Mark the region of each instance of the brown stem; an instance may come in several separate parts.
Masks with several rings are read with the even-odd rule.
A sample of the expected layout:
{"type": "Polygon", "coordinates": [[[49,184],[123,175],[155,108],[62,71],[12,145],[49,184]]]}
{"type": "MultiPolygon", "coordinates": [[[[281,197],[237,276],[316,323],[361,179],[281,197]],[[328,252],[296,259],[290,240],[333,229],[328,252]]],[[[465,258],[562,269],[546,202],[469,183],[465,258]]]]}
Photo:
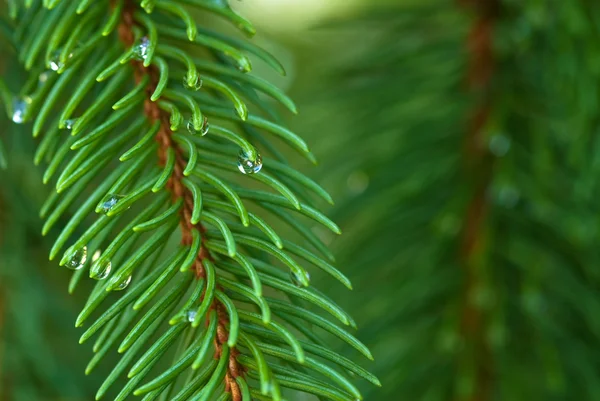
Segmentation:
{"type": "MultiPolygon", "coordinates": [[[[173,201],[183,198],[183,205],[180,215],[180,227],[183,245],[191,245],[193,229],[198,229],[202,235],[206,230],[201,224],[193,225],[191,219],[193,208],[193,196],[182,181],[184,177],[183,172],[186,165],[186,160],[182,151],[173,140],[168,115],[154,102],[150,101],[150,96],[155,91],[159,76],[157,69],[153,66],[145,67],[141,61],[133,59],[130,63],[134,69],[136,83],[140,82],[144,76],[148,75],[150,79],[146,91],[147,96],[144,102],[144,112],[151,122],[159,121],[161,125],[155,138],[159,145],[158,152],[159,163],[164,166],[166,159],[167,152],[171,147],[175,152],[175,166],[172,175],[168,180],[167,187],[172,195],[173,201]]],[[[126,0],[126,2],[118,29],[119,37],[126,47],[134,46],[135,39],[133,29],[137,24],[134,18],[136,6],[132,0],[126,0]]],[[[215,359],[220,357],[223,344],[227,344],[229,319],[226,309],[216,298],[211,307],[217,311],[218,317],[217,336],[214,342],[215,350],[215,359]]],[[[242,401],[240,390],[235,378],[243,374],[243,369],[236,360],[239,353],[235,348],[230,351],[228,369],[225,382],[227,391],[231,392],[233,401],[242,401]]],[[[206,249],[203,238],[201,248],[194,263],[194,270],[198,278],[205,278],[203,259],[211,259],[210,252],[206,249]]]]}
{"type": "Polygon", "coordinates": [[[477,292],[482,287],[483,279],[481,275],[484,261],[483,256],[486,244],[485,226],[488,207],[486,193],[492,177],[493,159],[486,148],[485,127],[489,119],[491,104],[491,86],[494,68],[493,39],[494,23],[498,14],[498,0],[459,0],[460,4],[472,9],[475,13],[475,20],[471,28],[468,39],[469,62],[467,82],[470,90],[480,99],[473,112],[469,129],[465,138],[465,159],[467,173],[474,189],[467,208],[462,234],[460,259],[465,275],[465,284],[462,302],[460,332],[468,347],[469,355],[459,363],[470,364],[469,368],[474,369],[474,386],[466,401],[484,401],[492,399],[492,388],[494,379],[492,354],[485,338],[485,317],[482,310],[474,301],[477,292]]]}

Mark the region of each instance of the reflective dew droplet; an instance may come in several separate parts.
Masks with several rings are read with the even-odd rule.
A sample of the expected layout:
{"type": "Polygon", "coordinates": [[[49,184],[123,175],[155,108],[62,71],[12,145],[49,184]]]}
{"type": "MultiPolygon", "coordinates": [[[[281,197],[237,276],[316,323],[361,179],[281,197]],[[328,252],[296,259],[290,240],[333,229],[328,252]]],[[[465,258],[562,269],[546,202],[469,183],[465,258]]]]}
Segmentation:
{"type": "Polygon", "coordinates": [[[127,279],[114,288],[114,291],[121,291],[128,287],[132,279],[132,278],[131,274],[127,279]]]}
{"type": "Polygon", "coordinates": [[[120,200],[124,198],[124,196],[123,195],[113,194],[108,194],[103,201],[101,208],[101,212],[105,214],[107,213],[115,207],[120,200]]]}
{"type": "Polygon", "coordinates": [[[253,174],[257,173],[261,170],[263,165],[262,162],[262,158],[260,154],[256,153],[256,157],[253,161],[248,154],[242,149],[238,156],[238,168],[241,173],[246,174],[253,174]]]}
{"type": "Polygon", "coordinates": [[[210,125],[206,116],[203,116],[203,122],[201,131],[201,135],[204,136],[209,132],[210,125]]]}
{"type": "Polygon", "coordinates": [[[71,130],[75,124],[76,123],[76,119],[68,119],[64,121],[65,127],[66,129],[71,130]]]}
{"type": "Polygon", "coordinates": [[[204,136],[209,132],[210,125],[206,116],[203,116],[203,122],[201,131],[201,135],[204,136]]]}
{"type": "MultiPolygon", "coordinates": [[[[300,275],[293,271],[290,271],[290,279],[293,284],[297,287],[301,287],[300,288],[304,287],[302,280],[300,275]]],[[[310,281],[310,276],[307,271],[306,273],[306,277],[307,281],[310,281]]]]}
{"type": "Polygon", "coordinates": [[[57,50],[53,52],[51,57],[48,63],[48,67],[53,71],[57,71],[65,65],[60,61],[60,57],[61,53],[59,50],[57,50]]]}
{"type": "Polygon", "coordinates": [[[72,270],[80,270],[85,264],[87,260],[87,252],[88,254],[87,246],[83,246],[85,247],[80,248],[73,253],[65,265],[68,268],[72,270]]]}
{"type": "Polygon", "coordinates": [[[205,136],[209,131],[210,125],[206,116],[203,116],[203,120],[201,129],[199,131],[195,129],[192,119],[189,120],[187,124],[187,128],[189,132],[193,135],[197,135],[200,132],[201,136],[205,136]]]}
{"type": "Polygon", "coordinates": [[[196,91],[200,90],[202,88],[203,82],[201,78],[199,77],[198,76],[195,84],[190,86],[187,80],[184,76],[183,81],[183,86],[187,89],[193,90],[196,91]]]}
{"type": "Polygon", "coordinates": [[[112,264],[110,260],[99,260],[98,263],[95,263],[90,270],[90,277],[97,280],[103,280],[107,278],[110,273],[112,268],[112,264]]]}
{"type": "Polygon", "coordinates": [[[15,123],[20,124],[24,123],[27,110],[28,107],[31,102],[31,98],[27,97],[22,98],[17,98],[13,100],[13,108],[12,121],[15,123]]]}
{"type": "Polygon", "coordinates": [[[97,280],[104,280],[109,275],[112,268],[112,264],[110,260],[103,260],[105,261],[101,261],[98,265],[98,270],[96,270],[96,273],[94,278],[97,280]]]}
{"type": "Polygon", "coordinates": [[[133,53],[134,51],[134,56],[139,60],[145,60],[148,56],[148,50],[150,43],[148,37],[143,37],[140,41],[140,43],[134,48],[133,53]]]}
{"type": "Polygon", "coordinates": [[[96,250],[93,255],[91,260],[93,261],[91,262],[96,262],[99,258],[101,256],[101,252],[100,250],[96,250]]]}
{"type": "Polygon", "coordinates": [[[186,318],[188,322],[194,322],[196,318],[197,312],[194,310],[190,310],[186,312],[186,318]]]}

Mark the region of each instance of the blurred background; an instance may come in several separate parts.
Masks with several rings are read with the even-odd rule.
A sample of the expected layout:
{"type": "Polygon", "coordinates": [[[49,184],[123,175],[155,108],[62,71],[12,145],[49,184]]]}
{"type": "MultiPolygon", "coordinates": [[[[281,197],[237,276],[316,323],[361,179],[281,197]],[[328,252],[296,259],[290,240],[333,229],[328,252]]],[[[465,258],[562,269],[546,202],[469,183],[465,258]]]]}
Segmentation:
{"type": "MultiPolygon", "coordinates": [[[[296,165],[330,191],[337,203],[326,211],[345,233],[335,238],[316,228],[314,233],[331,246],[339,268],[353,280],[354,292],[316,273],[312,282],[354,315],[359,327],[357,335],[373,352],[376,361],[362,364],[381,378],[382,389],[358,382],[367,401],[600,400],[600,258],[599,247],[600,119],[598,99],[600,79],[600,4],[590,0],[455,0],[245,0],[231,4],[255,24],[260,32],[254,40],[281,59],[289,74],[279,78],[256,60],[254,72],[284,88],[298,104],[300,116],[283,115],[289,126],[307,140],[320,162],[315,168],[298,159],[296,165]]],[[[49,190],[41,185],[42,171],[30,168],[34,145],[27,127],[9,125],[4,115],[0,116],[0,136],[8,148],[10,169],[0,174],[0,400],[91,400],[104,375],[82,373],[92,352],[89,345],[77,346],[80,333],[72,325],[89,289],[81,288],[74,296],[67,295],[68,274],[47,260],[50,239],[41,237],[38,211],[49,190]]],[[[341,352],[358,361],[357,354],[338,345],[341,352]]],[[[315,397],[299,395],[289,401],[314,401],[315,397]]],[[[207,24],[219,24],[200,14],[207,24]]]]}

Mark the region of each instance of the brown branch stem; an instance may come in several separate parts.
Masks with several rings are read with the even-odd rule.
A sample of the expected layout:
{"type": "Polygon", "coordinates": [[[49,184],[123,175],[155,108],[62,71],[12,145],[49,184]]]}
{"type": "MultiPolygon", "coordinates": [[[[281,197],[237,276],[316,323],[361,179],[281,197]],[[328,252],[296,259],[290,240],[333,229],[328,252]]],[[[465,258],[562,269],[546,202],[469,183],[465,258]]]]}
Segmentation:
{"type": "Polygon", "coordinates": [[[475,18],[468,37],[468,71],[467,82],[469,91],[479,98],[473,110],[464,144],[465,167],[472,189],[471,198],[467,206],[461,238],[461,245],[459,259],[464,272],[465,280],[463,296],[461,301],[460,332],[467,346],[468,355],[459,362],[474,374],[473,387],[469,395],[460,401],[486,401],[492,399],[492,389],[494,378],[492,353],[485,337],[485,313],[475,301],[477,293],[484,285],[482,273],[486,248],[486,220],[488,212],[487,191],[492,178],[493,160],[486,146],[485,129],[489,119],[491,108],[491,88],[494,68],[493,39],[494,24],[498,14],[498,0],[459,0],[460,4],[475,12],[475,18]]]}
{"type": "MultiPolygon", "coordinates": [[[[145,75],[149,76],[149,83],[146,89],[146,98],[144,102],[144,112],[151,122],[159,121],[161,125],[155,138],[159,145],[158,152],[159,163],[164,166],[166,159],[167,151],[172,148],[175,152],[175,165],[173,173],[166,186],[172,195],[173,200],[183,199],[180,221],[181,240],[183,245],[190,245],[192,241],[192,232],[195,228],[200,231],[201,235],[205,233],[205,229],[201,224],[193,225],[191,219],[193,208],[193,197],[191,193],[182,182],[186,161],[182,150],[173,140],[168,116],[156,103],[151,101],[150,97],[157,87],[159,75],[155,66],[144,67],[143,62],[135,59],[131,61],[134,72],[136,83],[140,82],[145,75]]],[[[134,45],[135,39],[133,31],[134,26],[138,25],[134,18],[136,6],[132,0],[126,0],[120,23],[118,27],[119,38],[127,48],[134,45]]],[[[235,378],[243,374],[243,369],[236,359],[239,353],[235,348],[230,351],[228,368],[225,379],[226,391],[231,392],[233,401],[242,401],[241,392],[235,378]]],[[[229,319],[226,309],[219,301],[215,299],[211,308],[216,309],[218,317],[217,336],[214,342],[216,360],[220,357],[223,344],[227,344],[229,319]]],[[[210,258],[210,253],[205,247],[203,238],[200,250],[194,263],[194,270],[197,278],[205,278],[205,273],[203,263],[204,259],[210,258]]]]}

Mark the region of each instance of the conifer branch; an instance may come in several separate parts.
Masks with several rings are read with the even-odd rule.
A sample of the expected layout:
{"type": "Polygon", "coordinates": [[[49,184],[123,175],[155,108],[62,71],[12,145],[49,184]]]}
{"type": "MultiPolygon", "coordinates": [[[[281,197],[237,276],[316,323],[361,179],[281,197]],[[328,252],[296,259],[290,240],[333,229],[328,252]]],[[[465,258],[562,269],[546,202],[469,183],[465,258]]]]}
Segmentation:
{"type": "MultiPolygon", "coordinates": [[[[159,122],[159,127],[155,138],[159,145],[158,150],[159,164],[164,167],[166,162],[168,149],[173,149],[175,154],[175,165],[172,173],[167,183],[167,187],[171,193],[174,203],[179,199],[183,199],[183,205],[180,214],[181,243],[185,246],[190,246],[193,240],[192,229],[198,229],[203,237],[206,232],[206,228],[200,223],[192,224],[193,204],[193,196],[191,192],[183,183],[186,161],[181,149],[172,138],[173,132],[170,128],[169,115],[159,107],[157,103],[151,100],[152,95],[156,92],[159,80],[159,73],[156,66],[152,65],[145,67],[142,61],[134,59],[130,61],[134,69],[136,84],[140,83],[144,76],[150,76],[145,90],[144,111],[151,123],[159,122]]],[[[136,6],[132,0],[125,0],[121,18],[118,28],[119,37],[126,49],[132,47],[135,42],[133,27],[141,25],[135,19],[134,15],[136,6]]],[[[225,378],[226,391],[231,393],[233,401],[242,401],[241,391],[236,380],[243,372],[243,368],[237,361],[238,351],[232,347],[229,352],[229,359],[227,372],[225,378]]],[[[217,310],[218,327],[214,344],[215,348],[215,358],[219,360],[223,345],[227,344],[229,319],[224,307],[215,297],[209,309],[217,310]]],[[[207,279],[202,261],[206,258],[210,259],[210,254],[205,245],[204,237],[201,241],[200,249],[194,262],[194,269],[197,279],[207,279]]],[[[112,6],[114,10],[116,1],[112,0],[112,6]]],[[[206,321],[208,326],[209,320],[208,315],[206,321]]]]}
{"type": "Polygon", "coordinates": [[[474,370],[474,386],[469,401],[484,401],[492,399],[493,366],[492,355],[485,338],[486,316],[475,300],[483,284],[481,276],[486,267],[488,249],[486,223],[488,210],[487,193],[491,182],[494,159],[487,148],[486,127],[492,108],[492,81],[494,69],[493,39],[495,22],[498,12],[498,2],[485,0],[461,0],[462,6],[466,7],[475,15],[468,38],[468,68],[467,83],[469,89],[476,99],[473,112],[465,140],[465,170],[472,189],[471,198],[468,203],[464,219],[460,257],[465,279],[462,302],[461,335],[467,345],[469,356],[458,363],[466,367],[465,371],[474,370]]]}
{"type": "Polygon", "coordinates": [[[81,336],[81,344],[97,336],[86,372],[90,374],[114,347],[123,354],[95,395],[103,398],[122,374],[129,379],[114,399],[123,400],[133,394],[165,399],[205,401],[214,398],[247,401],[249,396],[282,401],[281,385],[339,401],[352,401],[363,398],[355,386],[329,362],[350,370],[378,386],[378,378],[323,346],[317,334],[305,328],[305,321],[333,334],[372,360],[371,352],[349,332],[295,300],[302,300],[354,328],[354,320],[330,299],[311,287],[305,263],[318,267],[351,289],[350,281],[332,265],[332,255],[299,219],[283,209],[289,209],[340,234],[338,226],[314,207],[313,194],[329,202],[332,198],[317,184],[289,166],[264,134],[277,136],[308,159],[315,160],[304,140],[278,123],[278,113],[255,93],[264,92],[295,113],[293,101],[269,83],[247,74],[252,68],[247,53],[254,54],[278,71],[284,71],[272,55],[249,43],[196,26],[186,7],[198,7],[229,20],[249,35],[255,32],[250,23],[234,12],[226,1],[150,0],[80,1],[46,0],[15,8],[15,40],[21,61],[31,76],[8,114],[18,125],[33,120],[33,136],[41,138],[34,162],[48,161],[44,182],[54,184],[54,190],[42,207],[43,235],[60,230],[50,252],[50,260],[62,254],[59,264],[75,270],[68,291],[75,291],[85,272],[98,281],[76,321],[78,327],[92,321],[81,336]],[[247,211],[249,201],[297,229],[325,259],[300,245],[284,239],[257,213],[247,211]],[[246,189],[226,176],[237,170],[273,191],[246,189]],[[190,56],[182,44],[202,46],[208,55],[205,59],[190,56]],[[170,347],[179,344],[171,365],[160,361],[170,347]],[[288,297],[286,301],[263,296],[265,286],[288,297]],[[266,169],[261,171],[263,160],[253,142],[261,144],[274,158],[264,158],[266,169]],[[160,364],[162,372],[152,380],[141,382],[160,364]],[[253,305],[261,314],[238,308],[240,303],[253,305]],[[169,246],[171,235],[181,237],[176,249],[169,246]],[[118,298],[108,298],[110,292],[124,290],[118,298]],[[302,340],[288,327],[299,328],[302,340]],[[179,380],[188,369],[189,378],[179,380]],[[184,132],[187,115],[189,134],[184,132]]]}

